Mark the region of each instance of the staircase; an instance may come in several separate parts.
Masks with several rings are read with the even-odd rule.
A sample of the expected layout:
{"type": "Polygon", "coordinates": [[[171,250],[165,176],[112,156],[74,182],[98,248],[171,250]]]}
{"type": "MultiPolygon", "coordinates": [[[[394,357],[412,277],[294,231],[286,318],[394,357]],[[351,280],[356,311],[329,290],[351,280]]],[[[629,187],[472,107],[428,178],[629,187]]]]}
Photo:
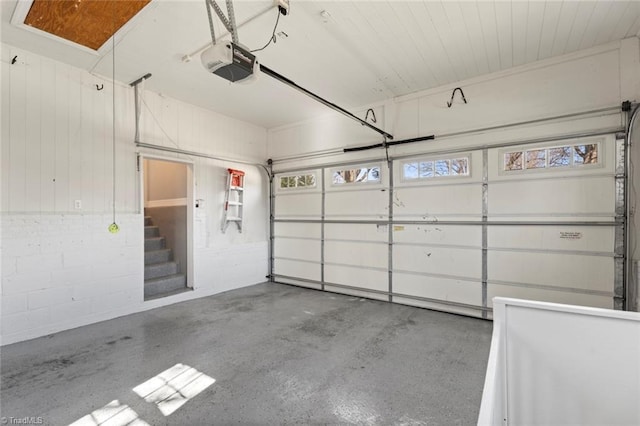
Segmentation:
{"type": "Polygon", "coordinates": [[[173,254],[172,249],[166,247],[165,237],[160,236],[159,227],[153,226],[151,217],[145,216],[145,246],[144,293],[144,300],[149,300],[176,294],[188,290],[186,283],[186,276],[180,273],[180,266],[177,262],[173,261],[173,254]]]}

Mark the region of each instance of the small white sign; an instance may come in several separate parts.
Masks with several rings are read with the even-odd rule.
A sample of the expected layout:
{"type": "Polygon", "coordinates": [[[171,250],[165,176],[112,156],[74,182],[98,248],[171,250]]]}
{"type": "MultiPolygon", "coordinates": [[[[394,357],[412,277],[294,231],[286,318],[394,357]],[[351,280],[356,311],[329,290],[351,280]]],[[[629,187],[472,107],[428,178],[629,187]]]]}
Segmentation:
{"type": "Polygon", "coordinates": [[[560,231],[560,239],[573,240],[577,240],[582,239],[583,235],[582,232],[568,231],[560,231]]]}

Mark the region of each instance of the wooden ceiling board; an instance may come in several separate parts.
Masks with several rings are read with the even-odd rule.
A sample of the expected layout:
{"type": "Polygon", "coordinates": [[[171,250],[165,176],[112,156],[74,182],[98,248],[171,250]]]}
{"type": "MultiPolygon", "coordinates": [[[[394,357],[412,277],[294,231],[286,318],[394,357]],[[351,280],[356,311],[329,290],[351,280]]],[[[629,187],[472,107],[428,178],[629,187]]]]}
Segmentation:
{"type": "Polygon", "coordinates": [[[433,61],[433,53],[437,47],[438,42],[437,38],[425,36],[424,30],[432,27],[429,22],[420,23],[419,19],[411,10],[408,3],[402,3],[394,8],[394,13],[397,19],[404,23],[404,28],[416,49],[422,65],[421,67],[424,71],[424,78],[431,83],[426,84],[430,87],[442,85],[446,82],[446,73],[443,67],[445,61],[433,61]]]}
{"type": "Polygon", "coordinates": [[[485,40],[484,30],[481,21],[477,3],[470,2],[466,3],[460,3],[460,7],[463,19],[467,29],[466,31],[467,35],[475,61],[478,72],[485,74],[490,72],[490,66],[488,60],[488,54],[487,50],[488,40],[485,40]],[[471,34],[477,35],[472,37],[471,34]]]}
{"type": "Polygon", "coordinates": [[[589,46],[594,46],[597,38],[602,31],[603,27],[610,25],[609,18],[609,13],[614,3],[613,1],[608,3],[597,3],[590,18],[586,31],[583,35],[579,45],[579,49],[583,49],[589,46]]]}
{"type": "Polygon", "coordinates": [[[546,4],[541,32],[541,38],[538,50],[538,59],[545,59],[551,57],[552,51],[556,36],[560,16],[560,12],[562,7],[562,3],[556,2],[551,2],[546,4]]]}
{"type": "Polygon", "coordinates": [[[596,4],[592,2],[586,2],[584,3],[580,3],[572,25],[568,40],[565,47],[565,53],[570,52],[577,51],[586,31],[592,15],[595,9],[596,4]]]}
{"type": "Polygon", "coordinates": [[[617,27],[618,28],[623,17],[626,14],[629,7],[629,3],[617,2],[612,2],[609,12],[607,16],[607,25],[603,26],[597,38],[594,43],[594,45],[598,45],[603,44],[613,39],[613,34],[617,27]]]}
{"type": "Polygon", "coordinates": [[[152,0],[34,0],[25,20],[25,24],[97,51],[119,29],[152,0]]]}
{"type": "Polygon", "coordinates": [[[529,5],[527,21],[527,27],[525,49],[525,62],[528,63],[533,62],[539,59],[539,51],[541,40],[545,11],[548,3],[534,2],[529,5]]]}
{"type": "Polygon", "coordinates": [[[487,2],[483,3],[476,3],[476,5],[480,19],[487,57],[491,73],[502,70],[500,52],[500,44],[497,25],[495,8],[493,3],[487,2]]]}
{"type": "Polygon", "coordinates": [[[512,35],[513,31],[512,20],[512,4],[508,2],[496,2],[494,6],[496,18],[496,22],[498,37],[498,41],[500,53],[500,63],[501,69],[507,69],[513,66],[513,40],[512,35]]]}

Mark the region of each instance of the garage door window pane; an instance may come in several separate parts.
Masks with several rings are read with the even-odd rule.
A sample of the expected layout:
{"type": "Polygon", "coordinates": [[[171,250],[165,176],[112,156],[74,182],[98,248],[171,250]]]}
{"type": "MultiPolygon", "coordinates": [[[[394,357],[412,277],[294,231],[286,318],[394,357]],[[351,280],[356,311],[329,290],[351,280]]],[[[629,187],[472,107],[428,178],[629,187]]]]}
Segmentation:
{"type": "Polygon", "coordinates": [[[435,168],[436,176],[448,176],[449,174],[450,160],[437,160],[435,163],[435,168]]]}
{"type": "Polygon", "coordinates": [[[420,178],[426,178],[433,177],[434,175],[434,163],[431,161],[423,161],[425,162],[420,162],[420,168],[419,172],[420,178]]]}
{"type": "Polygon", "coordinates": [[[598,144],[589,144],[587,145],[578,145],[574,146],[574,164],[578,165],[589,164],[596,164],[598,161],[598,144]]]}
{"type": "Polygon", "coordinates": [[[546,150],[534,150],[526,152],[526,169],[531,169],[546,168],[546,150]]]}
{"type": "Polygon", "coordinates": [[[306,186],[310,186],[315,187],[316,183],[315,179],[315,175],[311,174],[310,175],[306,175],[305,180],[306,178],[306,186]]]}
{"type": "Polygon", "coordinates": [[[458,159],[452,159],[451,162],[451,175],[468,175],[469,171],[468,170],[468,159],[466,158],[460,158],[458,159]]]}
{"type": "Polygon", "coordinates": [[[522,170],[523,168],[522,156],[522,152],[512,152],[504,154],[504,170],[507,171],[518,170],[522,170]]]}
{"type": "Polygon", "coordinates": [[[406,179],[414,179],[418,178],[418,164],[420,163],[405,163],[404,166],[403,171],[405,180],[406,179]]]}
{"type": "Polygon", "coordinates": [[[571,147],[565,146],[566,147],[561,147],[549,149],[549,167],[566,167],[570,166],[571,162],[571,147]]]}

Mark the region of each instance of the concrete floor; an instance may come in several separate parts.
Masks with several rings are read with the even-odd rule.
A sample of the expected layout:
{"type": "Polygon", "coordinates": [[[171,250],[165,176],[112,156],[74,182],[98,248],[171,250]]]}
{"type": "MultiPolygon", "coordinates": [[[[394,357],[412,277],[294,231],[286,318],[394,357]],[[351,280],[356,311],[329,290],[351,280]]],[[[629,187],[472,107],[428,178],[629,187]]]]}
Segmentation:
{"type": "Polygon", "coordinates": [[[71,330],[42,338],[3,347],[1,355],[1,416],[14,418],[41,417],[44,424],[67,425],[115,400],[127,405],[138,418],[151,425],[270,424],[332,424],[341,423],[419,425],[474,425],[479,409],[492,328],[491,322],[404,306],[276,284],[261,284],[250,287],[71,330]],[[165,418],[157,405],[141,398],[132,389],[178,363],[191,366],[216,381],[165,418]]]}

